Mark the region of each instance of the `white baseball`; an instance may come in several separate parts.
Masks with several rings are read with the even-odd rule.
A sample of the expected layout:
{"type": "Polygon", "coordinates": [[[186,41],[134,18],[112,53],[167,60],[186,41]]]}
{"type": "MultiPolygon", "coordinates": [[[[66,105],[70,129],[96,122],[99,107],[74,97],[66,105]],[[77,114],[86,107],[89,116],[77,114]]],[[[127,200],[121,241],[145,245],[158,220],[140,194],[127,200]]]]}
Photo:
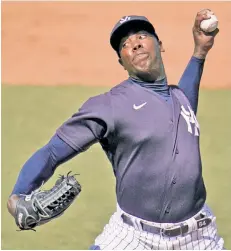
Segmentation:
{"type": "Polygon", "coordinates": [[[218,20],[216,16],[212,14],[212,15],[209,16],[212,18],[204,20],[203,20],[200,25],[201,30],[202,30],[209,33],[209,32],[213,32],[218,26],[218,20]]]}

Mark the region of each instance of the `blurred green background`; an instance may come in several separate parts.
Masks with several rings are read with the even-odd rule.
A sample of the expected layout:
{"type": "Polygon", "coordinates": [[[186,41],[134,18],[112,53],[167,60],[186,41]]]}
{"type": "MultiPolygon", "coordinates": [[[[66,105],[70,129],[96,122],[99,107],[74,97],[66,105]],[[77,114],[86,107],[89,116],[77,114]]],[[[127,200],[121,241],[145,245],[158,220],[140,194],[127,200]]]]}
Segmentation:
{"type": "MultiPolygon", "coordinates": [[[[83,102],[91,96],[107,91],[109,88],[101,87],[67,86],[50,87],[34,86],[16,86],[2,85],[2,216],[2,249],[12,250],[64,250],[88,249],[102,229],[115,209],[115,181],[111,167],[104,153],[99,145],[95,145],[85,152],[59,167],[53,177],[44,186],[49,188],[53,185],[59,174],[64,174],[71,170],[75,173],[81,173],[78,177],[83,189],[79,197],[63,216],[47,224],[37,228],[37,232],[30,231],[16,232],[17,228],[12,217],[8,213],[6,207],[7,198],[11,192],[21,167],[30,156],[47,142],[55,132],[55,130],[79,108],[83,102]]],[[[208,194],[207,201],[216,215],[219,233],[224,239],[226,248],[231,250],[231,201],[230,197],[231,187],[231,131],[230,127],[231,121],[231,90],[201,90],[200,95],[199,112],[198,116],[201,129],[201,148],[203,164],[203,172],[208,194]]]]}

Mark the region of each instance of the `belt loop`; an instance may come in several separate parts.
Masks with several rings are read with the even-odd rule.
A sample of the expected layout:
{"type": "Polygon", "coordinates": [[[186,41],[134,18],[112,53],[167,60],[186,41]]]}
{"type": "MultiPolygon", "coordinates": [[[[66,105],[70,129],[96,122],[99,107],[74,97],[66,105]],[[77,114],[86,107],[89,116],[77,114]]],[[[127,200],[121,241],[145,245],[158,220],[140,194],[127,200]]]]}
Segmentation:
{"type": "Polygon", "coordinates": [[[160,228],[160,235],[162,239],[164,236],[164,228],[160,228]]]}
{"type": "Polygon", "coordinates": [[[183,236],[183,234],[184,234],[182,230],[183,230],[184,223],[181,223],[180,226],[180,235],[183,236]]]}

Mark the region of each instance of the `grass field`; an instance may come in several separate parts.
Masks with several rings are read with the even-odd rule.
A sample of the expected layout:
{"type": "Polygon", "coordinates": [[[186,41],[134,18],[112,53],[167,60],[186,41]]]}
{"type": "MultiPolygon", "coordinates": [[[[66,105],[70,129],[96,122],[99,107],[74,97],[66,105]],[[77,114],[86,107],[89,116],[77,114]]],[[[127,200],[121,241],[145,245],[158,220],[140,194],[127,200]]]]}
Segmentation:
{"type": "MultiPolygon", "coordinates": [[[[83,188],[81,194],[75,203],[66,211],[65,215],[50,223],[37,228],[37,232],[30,231],[18,232],[13,219],[8,213],[6,207],[6,202],[22,165],[35,151],[46,143],[62,123],[73,114],[88,97],[104,92],[108,88],[94,88],[74,86],[66,87],[42,87],[12,86],[2,85],[2,216],[2,249],[13,250],[17,249],[24,250],[49,250],[65,250],[88,249],[107,222],[111,214],[115,209],[115,182],[111,168],[107,159],[99,145],[95,145],[86,152],[81,154],[67,163],[59,167],[54,175],[45,186],[51,187],[59,174],[64,174],[70,170],[80,174],[78,178],[83,188]]],[[[225,247],[231,250],[231,184],[230,180],[231,174],[231,132],[230,128],[231,122],[231,91],[224,90],[208,91],[203,90],[200,95],[199,118],[201,129],[201,147],[203,163],[203,172],[208,194],[207,201],[216,215],[220,235],[225,239],[225,247]]]]}

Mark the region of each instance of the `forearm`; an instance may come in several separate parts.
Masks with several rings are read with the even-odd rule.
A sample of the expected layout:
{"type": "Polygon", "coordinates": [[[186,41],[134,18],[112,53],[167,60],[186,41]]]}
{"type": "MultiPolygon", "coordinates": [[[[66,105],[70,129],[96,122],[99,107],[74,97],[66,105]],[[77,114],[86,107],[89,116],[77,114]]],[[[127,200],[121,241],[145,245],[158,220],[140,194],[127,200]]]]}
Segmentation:
{"type": "Polygon", "coordinates": [[[192,56],[181,78],[179,82],[179,86],[187,97],[188,98],[194,112],[196,115],[198,103],[199,88],[204,66],[204,59],[197,58],[193,56],[192,56]]]}
{"type": "Polygon", "coordinates": [[[67,144],[57,136],[55,135],[48,144],[43,147],[33,154],[31,158],[25,163],[21,170],[16,183],[12,192],[12,194],[30,194],[34,190],[40,187],[42,183],[47,181],[53,174],[56,168],[62,163],[66,161],[75,156],[78,152],[73,149],[67,144]]]}

